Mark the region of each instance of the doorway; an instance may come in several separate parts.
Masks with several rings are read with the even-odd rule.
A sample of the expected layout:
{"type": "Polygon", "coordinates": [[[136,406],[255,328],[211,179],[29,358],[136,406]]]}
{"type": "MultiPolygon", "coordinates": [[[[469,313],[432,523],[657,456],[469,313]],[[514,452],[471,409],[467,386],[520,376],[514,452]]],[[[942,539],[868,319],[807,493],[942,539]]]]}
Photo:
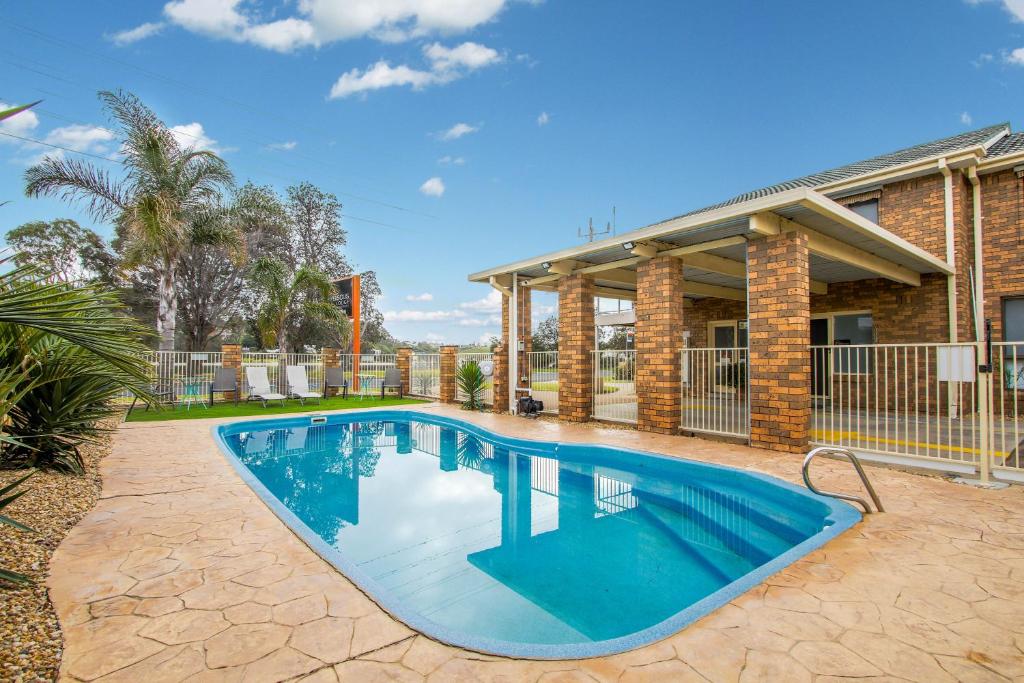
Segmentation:
{"type": "MultiPolygon", "coordinates": [[[[827,348],[819,348],[810,350],[811,358],[811,388],[812,397],[819,398],[828,398],[831,393],[831,350],[827,348]]],[[[810,345],[824,347],[830,345],[830,317],[818,317],[810,319],[810,345]]]]}

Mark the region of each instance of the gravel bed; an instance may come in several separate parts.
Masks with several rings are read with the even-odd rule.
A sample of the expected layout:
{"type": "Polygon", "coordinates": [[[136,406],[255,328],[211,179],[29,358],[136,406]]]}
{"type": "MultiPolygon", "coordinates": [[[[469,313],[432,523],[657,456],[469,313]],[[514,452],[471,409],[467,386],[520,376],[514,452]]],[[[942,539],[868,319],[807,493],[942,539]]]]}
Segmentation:
{"type": "MultiPolygon", "coordinates": [[[[82,448],[86,474],[78,476],[39,471],[21,486],[29,491],[4,511],[6,515],[34,529],[36,533],[23,532],[0,524],[0,566],[32,577],[36,585],[20,587],[0,583],[0,680],[16,682],[56,681],[63,648],[62,636],[57,618],[49,599],[45,584],[51,554],[68,532],[95,504],[100,492],[98,461],[108,453],[110,434],[102,445],[87,444],[82,448]]],[[[0,487],[23,475],[24,471],[0,470],[0,487]]]]}

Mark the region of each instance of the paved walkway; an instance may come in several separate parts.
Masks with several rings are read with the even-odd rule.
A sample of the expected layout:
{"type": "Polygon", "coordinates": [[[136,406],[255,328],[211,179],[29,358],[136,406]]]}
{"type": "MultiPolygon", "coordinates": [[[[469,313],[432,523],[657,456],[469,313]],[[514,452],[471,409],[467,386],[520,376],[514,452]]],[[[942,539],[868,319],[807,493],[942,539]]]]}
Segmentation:
{"type": "MultiPolygon", "coordinates": [[[[838,681],[843,680],[1000,681],[1024,678],[1024,487],[988,492],[898,471],[871,469],[889,513],[876,515],[702,620],[664,641],[625,654],[580,661],[536,662],[491,657],[439,644],[399,624],[298,540],[240,480],[219,453],[208,431],[214,420],[124,424],[102,469],[104,488],[99,504],[58,548],[51,565],[50,592],[65,631],[64,681],[273,681],[303,678],[312,681],[595,681],[682,680],[838,681]]],[[[798,482],[800,458],[705,441],[490,415],[470,418],[491,430],[532,438],[606,442],[749,468],[798,482]]],[[[826,488],[854,488],[854,476],[840,462],[818,462],[816,476],[826,488]]],[[[467,417],[452,408],[432,407],[436,411],[467,417]]]]}

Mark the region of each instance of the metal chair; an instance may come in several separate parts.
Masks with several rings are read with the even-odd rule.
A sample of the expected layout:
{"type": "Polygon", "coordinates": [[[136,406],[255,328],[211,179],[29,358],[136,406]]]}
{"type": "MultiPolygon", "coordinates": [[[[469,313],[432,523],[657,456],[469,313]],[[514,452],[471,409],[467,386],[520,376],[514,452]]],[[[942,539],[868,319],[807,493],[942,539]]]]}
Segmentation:
{"type": "Polygon", "coordinates": [[[381,398],[385,398],[385,393],[387,389],[396,389],[398,393],[398,398],[403,398],[403,387],[400,368],[388,368],[385,372],[384,378],[381,387],[381,398]]]}
{"type": "Polygon", "coordinates": [[[233,392],[235,405],[238,404],[240,389],[239,391],[237,372],[234,368],[222,368],[215,369],[214,379],[209,388],[209,402],[211,406],[214,401],[214,394],[233,392]]]}
{"type": "Polygon", "coordinates": [[[329,367],[325,369],[325,376],[323,388],[323,396],[325,399],[328,395],[328,389],[341,389],[341,394],[343,399],[348,397],[349,383],[345,376],[345,372],[343,368],[337,367],[329,367]]]}

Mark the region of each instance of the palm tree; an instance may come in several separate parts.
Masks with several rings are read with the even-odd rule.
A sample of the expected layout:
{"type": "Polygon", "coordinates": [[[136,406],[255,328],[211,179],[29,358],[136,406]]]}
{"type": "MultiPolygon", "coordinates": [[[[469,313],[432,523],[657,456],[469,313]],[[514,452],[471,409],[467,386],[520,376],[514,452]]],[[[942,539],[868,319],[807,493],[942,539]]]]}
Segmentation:
{"type": "Polygon", "coordinates": [[[97,220],[113,220],[125,241],[125,265],[151,268],[158,282],[158,308],[156,324],[161,350],[173,350],[177,315],[177,269],[182,258],[194,244],[237,244],[238,238],[231,221],[226,221],[220,197],[233,183],[232,174],[223,160],[211,151],[181,146],[163,122],[135,96],[128,93],[103,91],[99,95],[119,128],[124,175],[119,179],[85,161],[49,156],[26,171],[26,194],[31,197],[56,196],[68,201],[85,201],[90,214],[97,220]]]}
{"type": "Polygon", "coordinates": [[[263,302],[257,313],[256,324],[266,346],[277,345],[279,356],[279,365],[283,368],[290,345],[288,337],[289,324],[295,316],[326,322],[337,329],[344,345],[350,330],[349,321],[339,308],[329,301],[334,292],[333,284],[327,276],[319,270],[305,266],[299,268],[292,274],[280,260],[269,257],[262,257],[253,262],[250,272],[250,278],[263,302]]]}

